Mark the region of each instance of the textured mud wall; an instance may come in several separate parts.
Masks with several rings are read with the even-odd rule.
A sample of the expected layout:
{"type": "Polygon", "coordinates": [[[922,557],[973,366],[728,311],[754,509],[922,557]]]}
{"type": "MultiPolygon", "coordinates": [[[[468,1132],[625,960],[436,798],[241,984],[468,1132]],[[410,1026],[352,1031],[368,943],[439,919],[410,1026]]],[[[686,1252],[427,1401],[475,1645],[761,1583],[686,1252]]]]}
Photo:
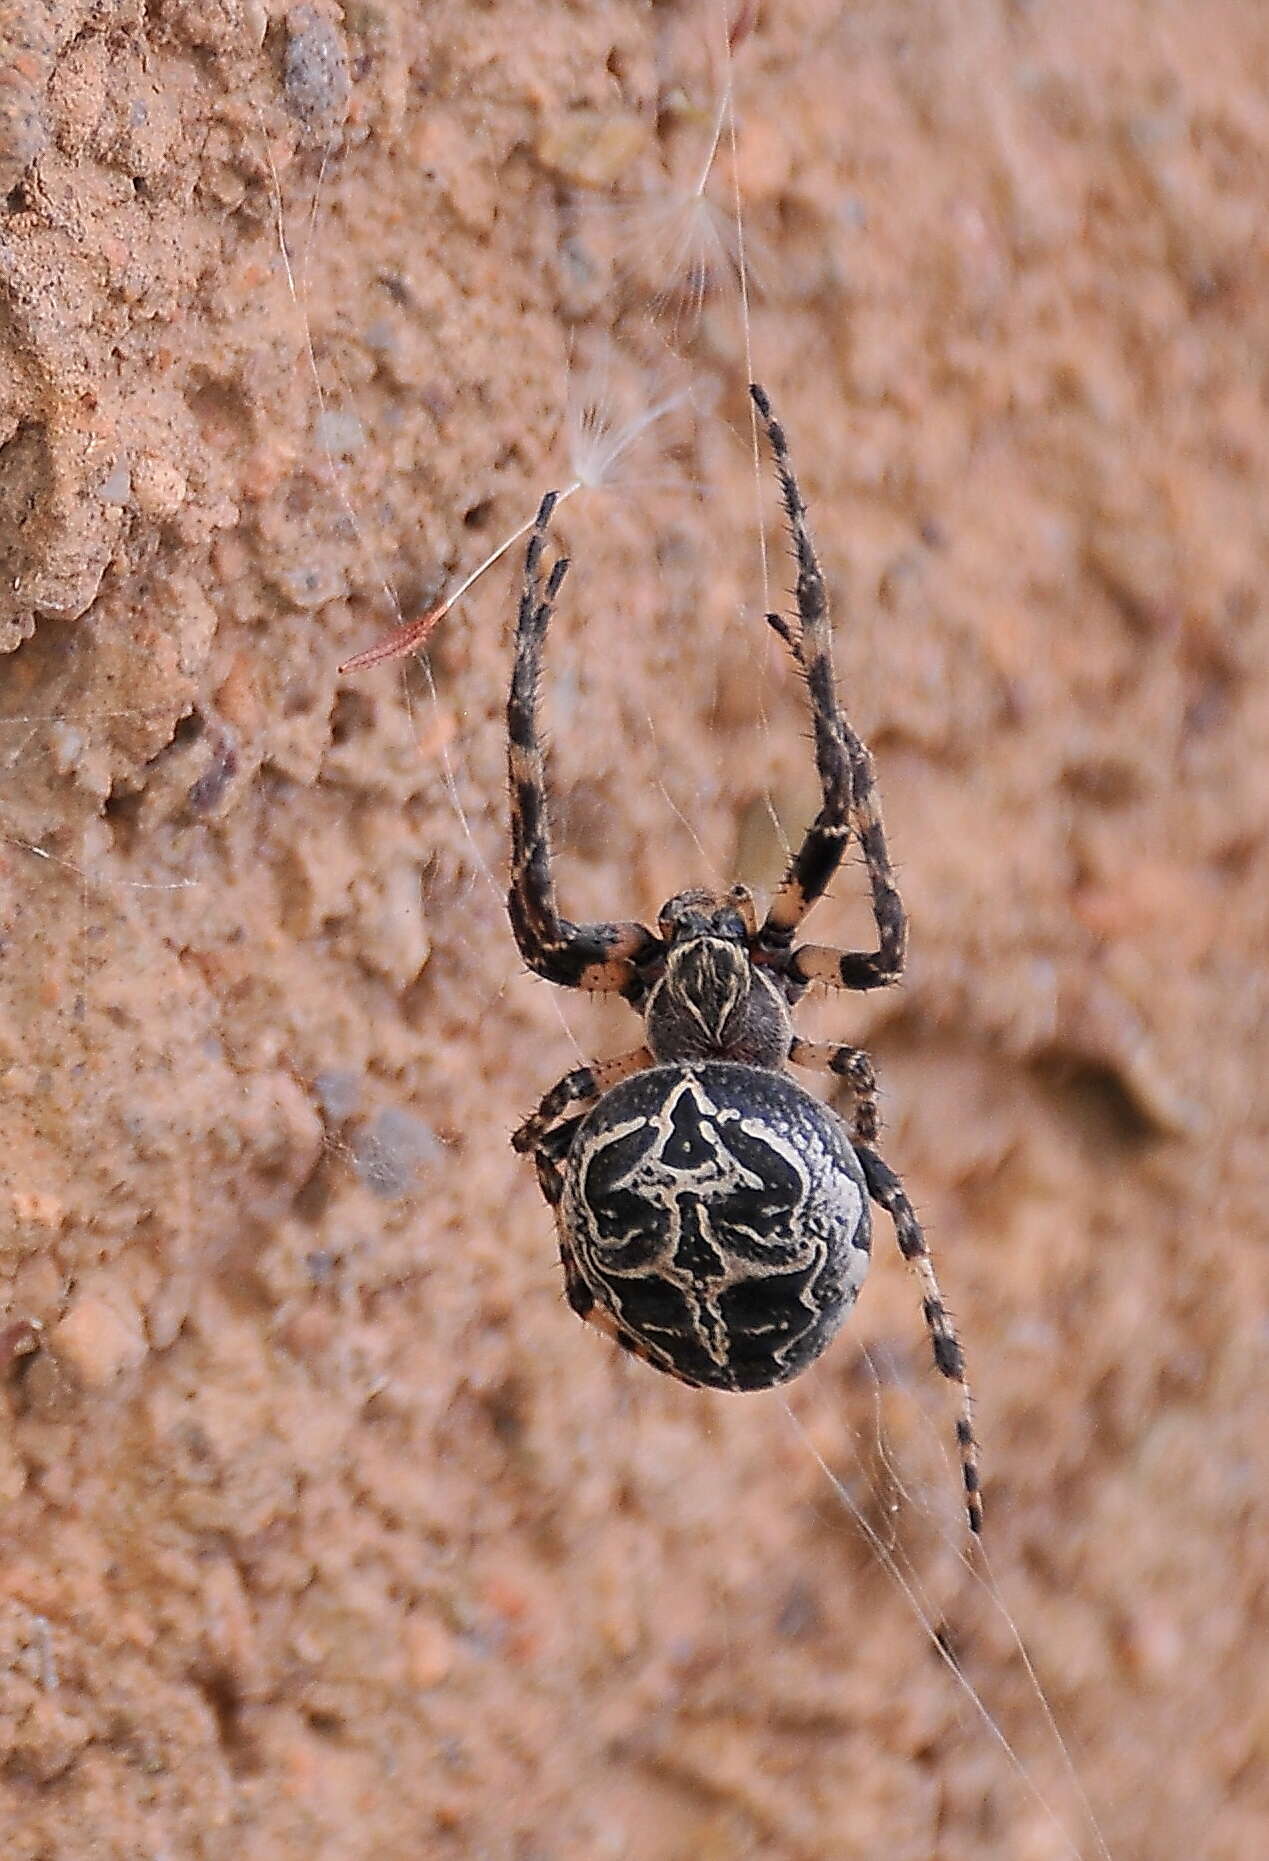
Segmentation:
{"type": "MultiPolygon", "coordinates": [[[[683,883],[774,875],[814,803],[799,686],[766,633],[738,295],[721,277],[696,320],[673,294],[677,199],[710,143],[716,10],[615,4],[266,5],[263,0],[4,0],[0,82],[0,1049],[1,1064],[0,1817],[6,1861],[818,1857],[1032,1861],[1099,1852],[1003,1616],[962,1560],[949,1405],[930,1368],[915,1292],[884,1232],[858,1314],[819,1369],[781,1398],[698,1396],[619,1359],[563,1307],[548,1217],[506,1133],[576,1056],[632,1044],[627,1011],[562,999],[522,973],[505,924],[501,723],[514,571],[495,569],[436,632],[429,666],[338,678],[337,662],[442,593],[568,474],[565,381],[603,337],[620,393],[665,394],[650,357],[669,344],[697,398],[651,433],[650,489],[578,494],[558,523],[576,562],[551,644],[549,703],[566,908],[645,915],[683,883]],[[1020,1764],[1020,1779],[814,1456],[895,1554],[1020,1764]]],[[[736,45],[737,179],[756,276],[752,352],[791,432],[834,594],[842,687],[875,752],[914,931],[910,980],[884,999],[810,1004],[807,1028],[869,1043],[884,1081],[885,1147],[922,1207],[977,1384],[992,1564],[1116,1861],[1252,1861],[1269,1751],[1252,1649],[1264,1582],[1263,1328],[1267,649],[1269,18],[1260,0],[1064,7],[768,4],[736,45]]],[[[852,866],[816,934],[867,934],[852,866]]],[[[709,189],[731,202],[728,137],[709,189]]]]}

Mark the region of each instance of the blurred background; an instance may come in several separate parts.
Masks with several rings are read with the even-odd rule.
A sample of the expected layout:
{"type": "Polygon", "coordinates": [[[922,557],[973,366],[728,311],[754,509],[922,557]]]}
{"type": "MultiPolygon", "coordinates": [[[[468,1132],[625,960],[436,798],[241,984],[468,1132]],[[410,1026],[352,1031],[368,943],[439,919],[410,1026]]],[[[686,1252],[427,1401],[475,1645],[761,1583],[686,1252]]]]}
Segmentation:
{"type": "MultiPolygon", "coordinates": [[[[1265,1852],[1264,1459],[1266,584],[1269,16],[1257,0],[1046,7],[989,0],[534,3],[3,0],[0,9],[0,1202],[0,1817],[12,1861],[506,1858],[1249,1861],[1265,1852]],[[932,1372],[917,1293],[879,1215],[870,1282],[832,1351],[788,1391],[736,1398],[688,1391],[623,1358],[565,1307],[549,1214],[507,1135],[565,1069],[638,1040],[622,1005],[565,996],[524,973],[507,927],[503,712],[521,545],[515,542],[432,629],[425,654],[340,677],[340,663],[431,608],[519,530],[548,486],[575,486],[555,525],[574,562],[549,645],[546,691],[561,903],[573,917],[644,915],[688,883],[772,885],[817,803],[802,688],[762,616],[792,585],[774,487],[749,422],[751,372],[785,421],[834,601],[840,688],[873,752],[913,934],[903,988],[806,1003],[802,1032],[869,1046],[882,1079],[883,1149],[912,1191],[967,1350],[983,1450],[987,1560],[966,1559],[949,1392],[932,1372]]],[[[818,942],[868,937],[864,874],[853,856],[811,926],[818,942]]]]}

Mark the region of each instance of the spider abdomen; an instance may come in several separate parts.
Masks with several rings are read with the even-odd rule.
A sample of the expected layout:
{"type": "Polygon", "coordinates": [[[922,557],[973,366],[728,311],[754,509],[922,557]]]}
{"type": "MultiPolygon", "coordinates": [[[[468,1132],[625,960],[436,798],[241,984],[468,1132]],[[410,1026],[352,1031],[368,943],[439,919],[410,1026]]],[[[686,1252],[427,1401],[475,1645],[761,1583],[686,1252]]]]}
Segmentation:
{"type": "Polygon", "coordinates": [[[784,1074],[726,1061],[655,1065],[614,1086],[583,1120],[570,1145],[557,1217],[569,1294],[575,1309],[612,1327],[619,1340],[657,1367],[693,1385],[736,1390],[766,1388],[792,1379],[826,1348],[852,1306],[869,1264],[870,1227],[865,1177],[840,1118],[784,1074]]]}

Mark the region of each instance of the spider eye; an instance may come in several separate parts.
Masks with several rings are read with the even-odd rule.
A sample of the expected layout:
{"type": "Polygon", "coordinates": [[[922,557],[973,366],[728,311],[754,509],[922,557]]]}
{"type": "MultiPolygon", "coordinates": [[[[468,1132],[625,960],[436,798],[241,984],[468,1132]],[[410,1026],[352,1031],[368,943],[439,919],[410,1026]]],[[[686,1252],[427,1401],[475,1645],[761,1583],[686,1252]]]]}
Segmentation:
{"type": "Polygon", "coordinates": [[[708,934],[712,926],[715,900],[711,893],[697,888],[678,893],[663,905],[658,916],[659,929],[665,942],[683,941],[708,934]]]}

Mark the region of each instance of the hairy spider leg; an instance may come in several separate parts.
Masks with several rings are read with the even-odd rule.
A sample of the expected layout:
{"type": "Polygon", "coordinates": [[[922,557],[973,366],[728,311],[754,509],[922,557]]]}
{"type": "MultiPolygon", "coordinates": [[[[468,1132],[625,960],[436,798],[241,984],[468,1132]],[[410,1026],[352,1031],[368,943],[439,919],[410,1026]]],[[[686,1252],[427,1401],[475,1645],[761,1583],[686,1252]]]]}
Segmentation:
{"type": "Polygon", "coordinates": [[[849,1045],[807,1041],[796,1035],[792,1041],[788,1057],[791,1064],[829,1073],[845,1083],[852,1096],[850,1124],[854,1144],[873,1142],[879,1132],[876,1079],[872,1060],[867,1052],[849,1045]]]}
{"type": "Polygon", "coordinates": [[[975,1535],[981,1534],[983,1517],[980,1476],[972,1416],[972,1396],[966,1377],[964,1355],[951,1318],[944,1304],[924,1233],[899,1177],[872,1149],[857,1143],[855,1147],[871,1196],[891,1217],[900,1251],[916,1273],[922,1292],[922,1311],[931,1341],[935,1365],[943,1376],[958,1385],[962,1410],[955,1426],[970,1528],[975,1535]]]}
{"type": "Polygon", "coordinates": [[[906,950],[906,917],[888,854],[871,754],[838,708],[826,587],[806,522],[806,508],[791,463],[786,437],[763,388],[752,383],[749,391],[765,426],[777,469],[798,569],[796,592],[800,631],[796,638],[780,615],[767,618],[789,645],[806,678],[811,705],[816,762],[824,802],[783,878],[758,936],[761,948],[788,953],[796,930],[836,873],[853,830],[864,852],[879,946],[874,952],[836,952],[821,946],[807,946],[788,955],[786,973],[797,982],[823,981],[839,987],[862,990],[887,985],[902,975],[906,950]]]}
{"type": "Polygon", "coordinates": [[[513,1149],[522,1154],[534,1152],[562,1121],[588,1109],[616,1084],[655,1063],[649,1047],[641,1046],[624,1054],[578,1068],[566,1075],[543,1096],[536,1112],[519,1127],[512,1137],[513,1149]]]}
{"type": "Polygon", "coordinates": [[[661,952],[660,940],[638,921],[576,925],[558,913],[551,867],[544,764],[537,719],[542,647],[556,596],[569,566],[567,558],[557,559],[543,589],[540,578],[541,557],[558,494],[549,492],[542,500],[526,551],[523,587],[519,607],[513,673],[507,712],[512,861],[508,914],[520,953],[531,970],[559,986],[620,993],[637,1002],[645,990],[638,966],[661,952]]]}

